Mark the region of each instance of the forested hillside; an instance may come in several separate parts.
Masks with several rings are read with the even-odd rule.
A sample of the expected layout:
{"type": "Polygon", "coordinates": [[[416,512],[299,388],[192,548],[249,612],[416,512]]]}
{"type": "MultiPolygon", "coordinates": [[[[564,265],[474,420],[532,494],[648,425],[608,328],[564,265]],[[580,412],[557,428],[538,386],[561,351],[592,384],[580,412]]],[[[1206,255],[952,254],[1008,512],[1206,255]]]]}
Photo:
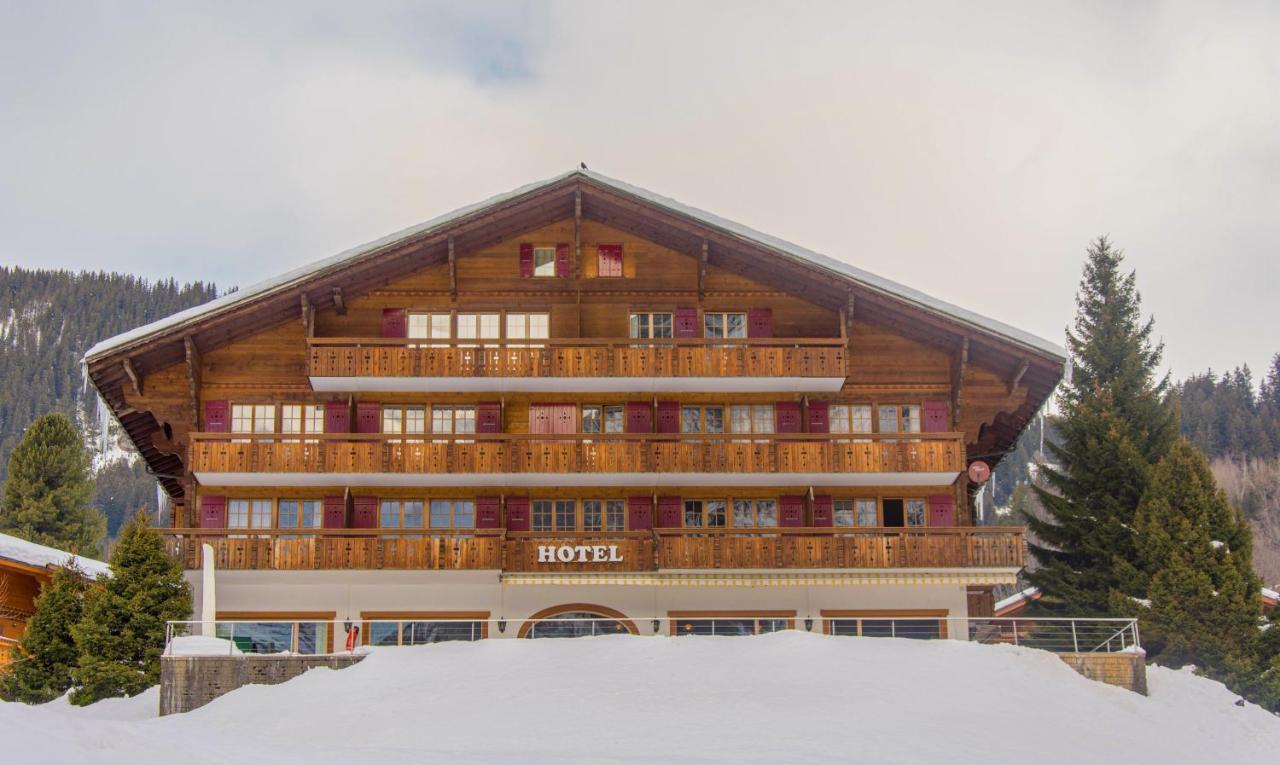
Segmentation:
{"type": "Polygon", "coordinates": [[[155,488],[140,466],[131,465],[116,438],[102,439],[96,397],[85,383],[80,361],[84,352],[99,340],[215,298],[216,286],[199,282],[180,285],[172,280],[151,282],[136,276],[113,273],[80,273],[0,267],[0,481],[4,479],[10,454],[28,424],[40,415],[54,410],[68,414],[80,425],[92,450],[101,478],[96,504],[108,515],[110,533],[115,534],[123,515],[147,497],[154,506],[155,488]]]}

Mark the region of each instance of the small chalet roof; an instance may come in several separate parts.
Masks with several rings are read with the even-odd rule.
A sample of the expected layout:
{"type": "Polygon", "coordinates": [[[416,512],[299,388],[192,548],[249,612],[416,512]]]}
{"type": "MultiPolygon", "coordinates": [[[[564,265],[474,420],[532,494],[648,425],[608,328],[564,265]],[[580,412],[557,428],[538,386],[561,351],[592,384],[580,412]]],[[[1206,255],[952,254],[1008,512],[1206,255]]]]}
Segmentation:
{"type": "Polygon", "coordinates": [[[986,317],[846,263],[658,194],[586,169],[575,169],[569,172],[536,182],[461,208],[408,228],[239,290],[203,304],[99,342],[86,352],[85,360],[90,361],[163,332],[192,323],[261,297],[292,288],[326,272],[385,249],[432,233],[468,216],[578,177],[759,246],[782,256],[825,271],[840,279],[913,305],[924,310],[1065,362],[1066,353],[1061,346],[999,321],[986,317]]]}
{"type": "Polygon", "coordinates": [[[76,566],[88,576],[94,578],[103,574],[110,575],[110,568],[108,564],[98,560],[81,557],[59,549],[35,543],[5,534],[0,534],[0,562],[7,561],[45,569],[63,567],[69,559],[74,560],[76,566]]]}

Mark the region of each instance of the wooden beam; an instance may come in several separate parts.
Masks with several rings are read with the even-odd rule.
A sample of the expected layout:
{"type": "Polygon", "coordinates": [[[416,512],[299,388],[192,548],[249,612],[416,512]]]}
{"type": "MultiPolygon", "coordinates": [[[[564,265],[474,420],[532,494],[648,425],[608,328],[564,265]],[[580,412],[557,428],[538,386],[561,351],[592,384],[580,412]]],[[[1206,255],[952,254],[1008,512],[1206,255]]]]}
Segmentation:
{"type": "Polygon", "coordinates": [[[1009,395],[1013,395],[1016,391],[1030,366],[1030,360],[1024,358],[1020,363],[1009,383],[1009,395]]]}
{"type": "Polygon", "coordinates": [[[143,387],[142,380],[135,368],[130,357],[125,357],[122,362],[122,366],[125,373],[129,379],[133,390],[136,395],[140,397],[143,395],[143,387]]]}
{"type": "Polygon", "coordinates": [[[300,294],[301,315],[303,326],[304,336],[308,338],[314,337],[315,323],[315,308],[306,292],[300,294]]]}
{"type": "Polygon", "coordinates": [[[332,288],[332,296],[335,309],[338,315],[345,315],[346,309],[342,287],[336,286],[332,288]]]}
{"type": "Polygon", "coordinates": [[[201,380],[201,364],[198,349],[191,335],[186,335],[183,339],[187,364],[192,419],[193,427],[200,428],[199,405],[199,392],[201,380]]]}
{"type": "Polygon", "coordinates": [[[709,257],[709,242],[704,238],[701,244],[698,266],[698,296],[700,303],[705,297],[707,268],[709,257]]]}
{"type": "Polygon", "coordinates": [[[961,416],[962,398],[963,387],[969,362],[970,340],[969,336],[964,336],[953,361],[952,384],[952,430],[958,430],[961,416]]]}
{"type": "Polygon", "coordinates": [[[574,272],[577,279],[583,278],[582,239],[581,233],[582,213],[582,201],[581,188],[576,188],[574,194],[574,272]]]}
{"type": "Polygon", "coordinates": [[[458,288],[457,285],[457,266],[455,244],[454,236],[450,235],[447,241],[447,257],[449,268],[450,286],[451,300],[456,301],[458,288]]]}

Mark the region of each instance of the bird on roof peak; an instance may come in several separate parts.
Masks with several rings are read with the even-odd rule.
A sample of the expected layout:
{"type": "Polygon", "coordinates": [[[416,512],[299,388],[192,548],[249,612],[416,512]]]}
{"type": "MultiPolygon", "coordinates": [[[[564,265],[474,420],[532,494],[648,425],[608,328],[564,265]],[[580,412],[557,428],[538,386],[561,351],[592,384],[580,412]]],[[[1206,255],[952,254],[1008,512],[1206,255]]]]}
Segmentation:
{"type": "Polygon", "coordinates": [[[580,167],[583,171],[584,170],[588,169],[586,163],[584,162],[580,162],[580,167]]]}

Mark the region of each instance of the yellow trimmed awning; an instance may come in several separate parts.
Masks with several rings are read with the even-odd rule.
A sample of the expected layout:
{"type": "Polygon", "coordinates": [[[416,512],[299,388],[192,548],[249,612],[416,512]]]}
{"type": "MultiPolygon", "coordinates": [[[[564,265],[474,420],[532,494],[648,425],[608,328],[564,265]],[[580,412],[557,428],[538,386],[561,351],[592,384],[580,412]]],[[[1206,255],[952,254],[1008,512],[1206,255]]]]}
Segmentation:
{"type": "Polygon", "coordinates": [[[502,585],[535,585],[685,587],[787,587],[810,586],[873,586],[878,585],[909,586],[1014,584],[1016,579],[1014,571],[995,571],[931,572],[925,573],[903,572],[745,572],[670,573],[664,572],[575,573],[510,573],[499,575],[502,585]]]}

